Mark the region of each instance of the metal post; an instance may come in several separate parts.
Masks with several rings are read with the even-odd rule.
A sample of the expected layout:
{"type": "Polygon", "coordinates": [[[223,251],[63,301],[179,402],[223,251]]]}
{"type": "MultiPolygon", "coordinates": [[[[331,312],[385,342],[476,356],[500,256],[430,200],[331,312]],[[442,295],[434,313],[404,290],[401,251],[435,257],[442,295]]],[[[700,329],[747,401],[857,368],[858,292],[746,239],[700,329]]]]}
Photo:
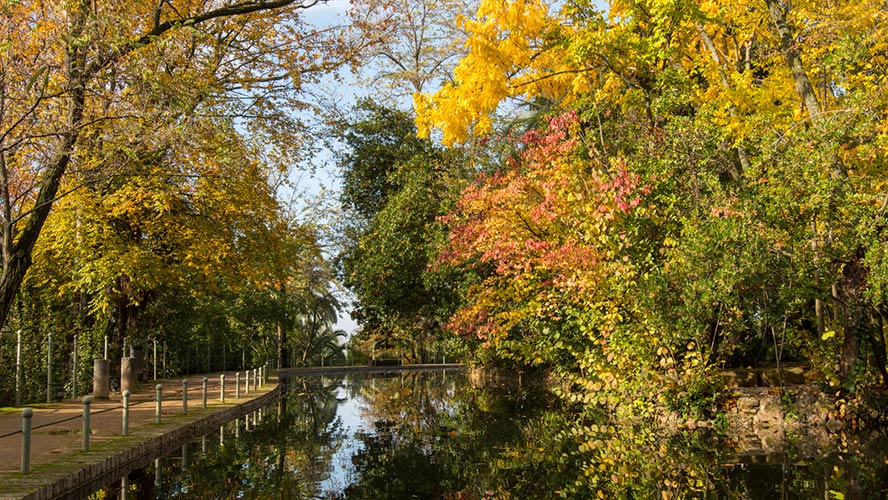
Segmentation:
{"type": "Polygon", "coordinates": [[[188,452],[187,443],[182,444],[181,453],[181,468],[183,471],[188,469],[188,452]]]}
{"type": "Polygon", "coordinates": [[[22,436],[21,459],[21,473],[30,473],[31,421],[33,414],[33,410],[30,408],[24,408],[22,412],[22,436]]]}
{"type": "Polygon", "coordinates": [[[188,406],[188,380],[183,378],[182,383],[183,392],[182,395],[182,406],[183,414],[187,414],[188,406]]]}
{"type": "Polygon", "coordinates": [[[121,489],[120,500],[126,500],[129,498],[128,494],[129,486],[129,482],[128,478],[125,474],[121,479],[121,489]]]}
{"type": "Polygon", "coordinates": [[[48,335],[47,354],[47,376],[46,393],[47,403],[51,403],[53,401],[52,392],[52,368],[51,364],[52,356],[52,334],[51,331],[48,335]]]}
{"type": "Polygon", "coordinates": [[[85,396],[82,401],[83,403],[83,434],[82,449],[84,452],[88,452],[90,448],[90,406],[93,399],[89,396],[85,396]]]}
{"type": "Polygon", "coordinates": [[[236,387],[235,392],[235,398],[238,399],[240,398],[240,372],[236,372],[235,387],[236,387]]]}
{"type": "Polygon", "coordinates": [[[78,339],[75,333],[73,340],[73,346],[72,381],[72,397],[76,397],[78,394],[78,379],[77,375],[78,355],[78,339]]]}
{"type": "Polygon", "coordinates": [[[224,426],[220,426],[220,432],[219,430],[220,436],[220,443],[219,441],[220,447],[223,446],[224,446],[224,426]]]}
{"type": "Polygon", "coordinates": [[[128,435],[129,423],[129,403],[130,391],[126,390],[122,393],[123,406],[122,419],[122,435],[128,435]]]}
{"type": "Polygon", "coordinates": [[[202,456],[206,456],[207,452],[207,437],[208,436],[204,435],[201,438],[201,454],[202,456]]]}
{"type": "Polygon", "coordinates": [[[155,458],[154,464],[155,468],[155,485],[158,486],[162,483],[162,471],[161,462],[160,458],[155,458]]]}
{"type": "Polygon", "coordinates": [[[208,378],[203,376],[202,381],[202,408],[206,410],[207,404],[207,388],[208,378]]]}
{"type": "Polygon", "coordinates": [[[225,401],[225,377],[224,373],[220,375],[220,401],[224,403],[225,401]]]}
{"type": "Polygon", "coordinates": [[[157,343],[156,338],[153,342],[153,380],[157,381],[157,368],[158,364],[157,351],[157,343]]]}
{"type": "Polygon", "coordinates": [[[22,354],[22,337],[21,330],[17,330],[16,358],[16,374],[15,397],[15,402],[16,406],[21,406],[22,371],[22,364],[21,360],[22,354]]]}
{"type": "Polygon", "coordinates": [[[161,423],[162,398],[162,384],[157,384],[155,388],[155,423],[161,423]]]}

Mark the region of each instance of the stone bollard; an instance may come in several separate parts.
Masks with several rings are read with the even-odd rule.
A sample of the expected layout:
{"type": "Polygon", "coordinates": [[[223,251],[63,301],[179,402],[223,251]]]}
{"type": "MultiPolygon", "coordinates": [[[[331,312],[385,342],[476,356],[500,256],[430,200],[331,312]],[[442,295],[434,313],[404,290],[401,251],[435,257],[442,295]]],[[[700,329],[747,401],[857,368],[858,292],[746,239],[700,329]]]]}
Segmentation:
{"type": "Polygon", "coordinates": [[[21,473],[30,473],[30,459],[31,437],[31,421],[33,414],[33,410],[30,408],[24,408],[22,411],[22,436],[21,459],[21,473]]]}
{"type": "Polygon", "coordinates": [[[110,360],[106,359],[95,359],[94,362],[93,387],[93,397],[98,398],[106,399],[109,397],[110,385],[110,360]]]}
{"type": "Polygon", "coordinates": [[[129,398],[131,394],[129,390],[125,390],[122,394],[123,411],[122,412],[122,435],[128,435],[129,425],[129,398]]]}
{"type": "Polygon", "coordinates": [[[162,401],[162,384],[157,384],[155,388],[155,423],[161,423],[162,401]]]}
{"type": "Polygon", "coordinates": [[[238,399],[240,398],[240,372],[236,372],[235,385],[235,398],[238,399]]]}
{"type": "Polygon", "coordinates": [[[202,408],[205,409],[207,408],[207,390],[208,378],[203,376],[202,381],[202,408]]]}
{"type": "Polygon", "coordinates": [[[188,406],[188,380],[183,378],[182,383],[182,406],[183,414],[187,414],[188,406]]]}
{"type": "Polygon", "coordinates": [[[221,373],[220,378],[220,400],[223,404],[225,401],[225,375],[221,373]]]}
{"type": "Polygon", "coordinates": [[[83,428],[82,451],[88,452],[90,448],[90,435],[91,431],[90,424],[90,408],[92,400],[91,396],[85,396],[82,401],[83,405],[83,412],[82,416],[83,422],[83,428]]]}
{"type": "Polygon", "coordinates": [[[136,377],[137,373],[136,366],[136,359],[132,357],[121,358],[121,372],[120,391],[129,390],[132,392],[136,390],[136,377]]]}

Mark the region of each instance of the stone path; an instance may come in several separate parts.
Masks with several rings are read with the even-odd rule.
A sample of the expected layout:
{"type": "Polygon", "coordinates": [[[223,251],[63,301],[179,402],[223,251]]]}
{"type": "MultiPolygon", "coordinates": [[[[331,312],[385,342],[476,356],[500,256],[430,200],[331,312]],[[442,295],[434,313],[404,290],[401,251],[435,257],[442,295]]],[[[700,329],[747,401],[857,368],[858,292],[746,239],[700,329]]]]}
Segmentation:
{"type": "MultiPolygon", "coordinates": [[[[257,391],[251,379],[250,392],[246,393],[246,384],[242,373],[240,379],[240,398],[236,398],[235,375],[234,371],[225,373],[225,404],[220,401],[220,373],[193,375],[179,379],[140,383],[130,398],[129,438],[122,436],[122,408],[121,395],[113,392],[107,400],[92,399],[90,415],[90,450],[101,449],[103,444],[119,440],[132,441],[132,437],[144,434],[148,428],[156,429],[154,396],[156,383],[163,385],[162,421],[180,420],[183,413],[182,380],[188,379],[188,415],[207,415],[253,399],[267,393],[277,385],[277,380],[271,378],[257,391]],[[202,409],[202,379],[207,376],[207,410],[202,409]]],[[[29,480],[33,477],[35,483],[40,483],[40,476],[52,470],[55,463],[79,461],[82,451],[82,398],[50,404],[33,405],[31,448],[31,473],[27,475],[29,480]]],[[[0,498],[11,498],[3,485],[24,478],[21,473],[22,415],[21,408],[0,413],[0,498]]]]}

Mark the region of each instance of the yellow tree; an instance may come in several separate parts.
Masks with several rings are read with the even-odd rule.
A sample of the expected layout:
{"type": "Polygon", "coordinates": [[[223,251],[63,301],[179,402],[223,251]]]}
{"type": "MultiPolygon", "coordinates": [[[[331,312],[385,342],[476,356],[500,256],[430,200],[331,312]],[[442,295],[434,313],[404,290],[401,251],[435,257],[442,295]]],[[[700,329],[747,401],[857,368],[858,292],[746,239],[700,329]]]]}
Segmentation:
{"type": "MultiPolygon", "coordinates": [[[[659,199],[647,238],[657,244],[648,275],[672,284],[650,295],[660,300],[698,288],[702,297],[696,342],[675,342],[683,350],[698,350],[702,360],[711,359],[705,350],[717,350],[727,329],[740,336],[764,315],[770,318],[766,329],[778,346],[778,330],[796,317],[795,334],[807,352],[832,349],[819,366],[828,372],[836,361],[846,382],[853,373],[861,341],[869,339],[886,380],[882,327],[886,301],[884,241],[886,102],[884,88],[886,34],[884,6],[870,1],[816,2],[648,0],[610,2],[607,12],[599,12],[591,0],[558,4],[536,0],[482,1],[474,19],[463,21],[469,53],[455,66],[453,83],[432,94],[417,94],[415,100],[421,134],[437,127],[448,144],[490,132],[493,113],[504,99],[541,97],[583,111],[586,144],[596,159],[625,158],[629,169],[653,184],[659,199]],[[799,277],[785,280],[757,267],[764,262],[780,262],[780,273],[799,277]],[[761,298],[744,303],[753,291],[761,298]],[[723,251],[735,245],[741,255],[723,251]]],[[[646,318],[671,335],[682,330],[655,306],[646,318]]],[[[682,307],[691,308],[693,300],[681,298],[682,307]]]]}
{"type": "MultiPolygon", "coordinates": [[[[294,131],[293,127],[270,127],[271,123],[286,124],[286,108],[301,104],[296,99],[302,82],[349,54],[344,39],[322,36],[300,23],[298,13],[320,1],[272,0],[215,0],[198,4],[186,0],[96,2],[92,0],[3,2],[0,20],[0,196],[2,200],[2,244],[3,270],[0,279],[0,322],[4,322],[33,257],[34,248],[67,173],[73,169],[102,176],[116,157],[146,153],[162,155],[166,140],[154,133],[178,134],[177,125],[195,114],[244,119],[241,128],[279,138],[294,131]]],[[[286,157],[277,148],[267,147],[270,159],[286,157]]]]}

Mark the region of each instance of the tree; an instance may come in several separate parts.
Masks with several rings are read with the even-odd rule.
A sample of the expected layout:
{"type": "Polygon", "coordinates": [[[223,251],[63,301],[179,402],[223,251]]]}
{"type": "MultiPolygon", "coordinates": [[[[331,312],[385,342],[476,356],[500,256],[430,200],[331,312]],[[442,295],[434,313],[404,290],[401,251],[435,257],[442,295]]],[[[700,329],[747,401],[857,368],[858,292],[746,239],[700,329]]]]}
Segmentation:
{"type": "MultiPolygon", "coordinates": [[[[627,336],[624,347],[651,359],[652,386],[692,385],[687,373],[701,374],[726,362],[783,362],[787,357],[810,361],[828,382],[852,388],[871,379],[858,364],[859,349],[867,340],[880,374],[887,380],[882,317],[884,143],[872,133],[885,127],[885,94],[880,86],[886,37],[881,25],[860,20],[884,17],[881,7],[851,1],[834,10],[812,3],[747,2],[742,4],[676,1],[612,2],[607,13],[598,12],[592,2],[570,2],[558,9],[539,1],[481,2],[474,20],[466,22],[470,52],[455,66],[453,83],[415,100],[422,135],[437,127],[448,144],[490,133],[494,112],[505,98],[545,99],[578,114],[577,127],[568,137],[579,145],[566,159],[584,181],[554,192],[537,184],[557,182],[559,176],[523,162],[502,165],[503,173],[467,190],[455,214],[447,262],[487,272],[486,286],[476,288],[452,325],[490,340],[491,349],[498,348],[493,337],[518,341],[505,346],[523,358],[586,371],[613,352],[582,333],[607,334],[598,307],[582,303],[572,312],[556,306],[554,316],[537,308],[548,304],[537,295],[557,287],[563,270],[554,272],[518,241],[499,245],[487,235],[501,233],[534,236],[542,248],[561,243],[562,226],[538,228],[534,215],[564,204],[584,205],[591,188],[601,185],[618,197],[621,189],[599,183],[602,170],[612,176],[624,167],[628,178],[650,187],[636,216],[613,220],[607,236],[621,235],[632,274],[613,295],[613,326],[638,333],[638,340],[654,334],[660,347],[650,352],[627,336]],[[570,347],[580,357],[556,355],[547,343],[567,331],[580,342],[570,347]],[[494,281],[496,275],[529,269],[541,278],[494,281]],[[491,193],[514,200],[500,204],[491,193]]],[[[605,239],[587,241],[598,264],[620,255],[605,239]]],[[[565,224],[586,227],[598,219],[593,212],[565,224]]],[[[571,295],[569,303],[597,297],[591,290],[571,295]]],[[[558,165],[562,157],[550,154],[541,164],[558,165]]],[[[588,277],[604,284],[610,270],[588,277]]],[[[591,381],[592,393],[607,385],[591,381]]],[[[566,255],[553,262],[571,263],[566,255]]]]}
{"type": "Polygon", "coordinates": [[[449,78],[454,63],[464,52],[465,33],[461,29],[458,19],[474,10],[474,2],[463,0],[375,0],[355,4],[350,13],[356,27],[363,30],[373,41],[364,70],[371,72],[371,84],[375,85],[374,97],[388,104],[397,106],[398,100],[439,86],[449,78]]]}
{"type": "MultiPolygon", "coordinates": [[[[3,5],[2,69],[0,76],[0,193],[3,203],[2,249],[4,267],[0,282],[0,323],[4,323],[33,257],[33,251],[68,170],[93,171],[105,167],[103,156],[94,154],[108,144],[134,149],[137,142],[149,146],[154,112],[159,111],[173,120],[197,111],[225,115],[249,109],[252,116],[274,117],[275,93],[285,81],[295,82],[297,90],[301,79],[328,64],[329,59],[305,64],[304,55],[316,47],[310,45],[311,33],[294,20],[298,11],[320,3],[289,0],[263,1],[213,1],[196,8],[186,2],[159,2],[154,5],[128,2],[97,3],[85,0],[63,3],[14,2],[3,5]],[[186,96],[184,109],[179,107],[178,93],[186,96]]],[[[336,47],[327,47],[325,54],[341,54],[336,47]]]]}

